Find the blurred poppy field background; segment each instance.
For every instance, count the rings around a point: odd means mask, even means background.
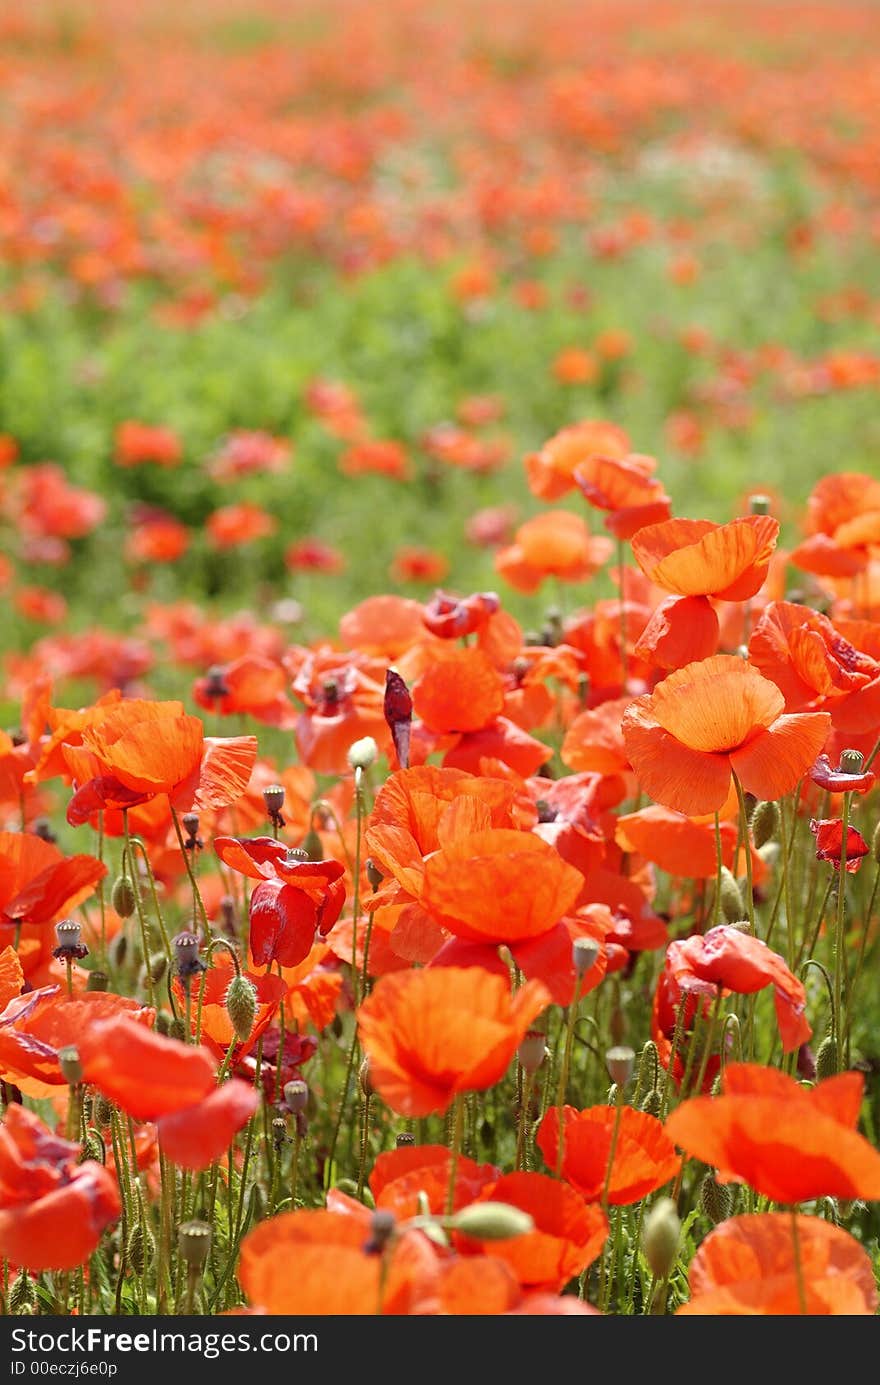
[[[876,754],[880,745],[880,12],[874,3],[502,0],[364,4],[356,0],[13,0],[0,13],[0,575],[7,613],[0,645],[0,1293],[5,1314],[876,1314],[880,1269],[880,1029]]]

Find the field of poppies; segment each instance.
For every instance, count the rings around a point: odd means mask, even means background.
[[[880,8],[866,0],[594,0],[384,0],[62,0],[10,0],[0,11],[0,700],[0,1297],[3,1315],[875,1315],[880,1281],[880,463]]]

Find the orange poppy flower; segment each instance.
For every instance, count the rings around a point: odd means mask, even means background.
[[[302,571],[335,574],[342,572],[346,566],[346,558],[342,552],[315,536],[309,536],[290,545],[284,550],[284,565],[292,572]]]
[[[687,1154],[717,1168],[720,1181],[745,1183],[773,1201],[791,1205],[823,1196],[880,1200],[880,1155],[856,1130],[864,1083],[863,1075],[853,1072],[826,1079],[810,1090],[777,1070],[753,1064],[728,1064],[724,1070],[721,1097],[697,1097],[683,1103],[666,1121],[666,1132]]]
[[[93,1024],[122,1015],[149,1027],[156,1016],[152,1007],[144,1007],[135,999],[108,992],[80,992],[71,996],[56,986],[45,986],[20,996],[20,987],[9,997],[0,1017],[0,1076],[15,1085],[27,1095],[37,1098],[49,1096],[59,1087],[67,1084],[58,1062],[58,1051],[68,1046],[78,1046],[82,1035]],[[15,976],[8,976],[9,983],[14,984]]]
[[[117,465],[128,468],[147,463],[154,463],[167,468],[175,467],[182,460],[183,450],[179,437],[171,428],[146,424],[133,420],[127,420],[116,429],[114,459]]]
[[[180,1167],[195,1171],[205,1170],[224,1156],[235,1135],[247,1122],[259,1107],[260,1099],[253,1086],[237,1078],[232,1078],[210,1092],[198,1104],[164,1115],[157,1120],[160,1146],[165,1156]]]
[[[346,476],[356,476],[367,474],[374,474],[401,481],[409,479],[411,468],[409,457],[406,449],[402,443],[392,440],[377,440],[358,441],[345,451],[339,461],[339,469]]]
[[[807,523],[808,538],[791,552],[790,559],[795,566],[820,576],[849,577],[864,571],[869,562],[872,548],[880,545],[880,482],[866,474],[843,472],[823,477],[814,488],[808,500]]]
[[[389,568],[389,576],[396,583],[418,582],[432,584],[444,580],[449,572],[449,563],[443,554],[431,549],[421,546],[408,545],[397,549]]]
[[[742,601],[754,596],[763,584],[779,532],[779,522],[766,514],[738,518],[723,525],[701,520],[675,519],[645,527],[633,536],[632,547],[637,563],[652,583],[677,596],[712,596],[719,600]]]
[[[455,1235],[457,1249],[466,1253],[477,1247],[482,1253],[502,1260],[513,1272],[522,1288],[560,1290],[598,1256],[608,1235],[607,1219],[599,1207],[588,1205],[571,1186],[541,1173],[515,1172],[502,1177],[482,1190],[476,1202],[491,1200],[518,1208],[532,1216],[535,1226],[532,1232],[502,1241],[481,1241]]]
[[[653,476],[657,464],[655,458],[638,454],[627,454],[624,458],[596,454],[574,470],[574,481],[590,505],[606,512],[605,526],[618,540],[628,540],[645,526],[658,524],[670,518],[671,501],[659,480]]]
[[[851,643],[825,615],[795,603],[781,601],[768,603],[749,640],[749,660],[780,688],[785,698],[786,711],[828,710],[835,726],[846,732],[858,733],[872,730],[880,720],[880,659]],[[862,623],[849,623],[849,628],[862,633]]]
[[[607,701],[578,715],[567,730],[560,753],[563,763],[573,771],[597,773],[604,776],[617,776],[628,772],[630,768],[628,752],[624,742],[621,726],[624,710],[632,704],[630,698],[619,698]]]
[[[329,944],[316,943],[306,958],[296,967],[282,969],[282,979],[287,988],[284,1004],[285,1015],[296,1030],[311,1023],[319,1033],[333,1021],[340,1006],[343,990],[343,978]],[[350,963],[353,949],[349,945],[345,959]]]
[[[208,1050],[163,1037],[128,1017],[115,1016],[95,1023],[81,1034],[78,1045],[85,1083],[91,1084],[136,1120],[152,1120],[197,1105],[215,1088],[215,1063]]]
[[[489,1088],[502,1078],[525,1031],[550,1000],[543,984],[529,981],[511,998],[508,982],[477,969],[444,968],[396,973],[382,977],[357,1014],[363,1046],[371,1061],[371,1079],[383,1101],[401,1115],[420,1116],[446,1111],[458,1093]]]
[[[549,439],[538,452],[528,455],[525,460],[526,475],[531,492],[542,500],[553,501],[575,488],[574,472],[580,466],[587,464],[593,456],[624,457],[629,451],[628,435],[616,425],[600,420],[585,420],[562,430]]]
[[[205,527],[209,540],[216,549],[224,550],[240,546],[274,534],[279,526],[277,518],[255,504],[246,501],[218,508],[208,517]]]
[[[96,885],[107,873],[107,867],[91,856],[81,855],[67,858],[53,845],[31,834],[2,832],[0,836],[0,926],[47,925],[61,920],[94,892]]]
[[[358,653],[346,654],[326,647],[315,651],[295,649],[284,661],[293,676],[292,690],[294,697],[305,706],[294,728],[300,760],[318,773],[333,774],[351,773],[346,753],[353,742],[371,735],[382,750],[390,744],[390,735],[383,716],[383,704],[386,663]]]
[[[537,591],[545,580],[552,576],[564,581],[579,582],[592,577],[611,555],[613,548],[612,539],[590,534],[585,522],[580,516],[564,510],[553,510],[540,515],[526,522],[517,529],[513,544],[496,552],[495,569],[517,590],[529,594]]]
[[[704,596],[675,597],[671,596],[663,600],[653,613],[636,641],[633,651],[636,657],[662,669],[676,669],[687,663],[710,657],[717,651],[720,637],[719,622],[715,610]]]
[[[85,822],[93,811],[107,807],[127,808],[166,794],[174,808],[183,811],[226,807],[244,793],[256,758],[257,742],[253,735],[222,739],[205,737],[201,719],[186,715],[181,703],[132,700],[108,709],[105,717],[82,730],[82,748],[65,745],[61,748],[71,772],[80,785],[68,807],[68,820],[73,826]]]
[[[734,1217],[719,1224],[700,1245],[689,1267],[690,1300],[677,1310],[678,1315],[799,1315],[801,1308],[790,1216],[782,1212]],[[877,1308],[877,1291],[869,1254],[853,1237],[840,1228],[818,1217],[796,1216],[800,1252],[801,1272],[808,1314],[874,1315]]]
[[[752,994],[769,985],[774,986],[776,1011],[784,1052],[792,1051],[808,1041],[813,1031],[804,1016],[806,997],[804,985],[790,970],[781,957],[770,949],[762,940],[724,923],[711,929],[704,935],[695,934],[685,939],[672,941],[667,948],[665,971],[681,992],[713,998],[722,993]]]
[[[99,1244],[103,1231],[120,1216],[121,1204],[115,1177],[101,1164],[91,1159],[80,1164],[81,1146],[55,1136],[37,1116],[13,1102],[7,1107],[0,1129],[0,1252],[10,1263],[36,1273],[46,1270],[70,1270],[84,1263]]]
[[[417,600],[393,594],[383,594],[367,598],[342,616],[339,625],[340,637],[346,647],[358,650],[363,654],[387,662],[394,661],[426,635],[423,617],[424,607]]]
[[[707,879],[715,876],[717,868],[716,849],[714,828],[658,805],[651,805],[636,812],[619,816],[616,821],[615,840],[625,852],[637,854],[652,862],[670,875],[685,878]],[[737,828],[731,821],[725,821],[720,824],[722,843],[722,863],[731,869],[736,848]]]
[[[434,1145],[413,1145],[379,1154],[368,1182],[378,1209],[392,1212],[399,1221],[420,1215],[424,1198],[431,1213],[435,1215],[445,1214],[453,1155],[447,1147]],[[496,1182],[500,1170],[489,1164],[481,1165],[464,1156],[459,1156],[456,1165],[453,1211],[457,1211],[479,1198],[484,1190]]]
[[[628,756],[644,790],[662,805],[691,816],[718,811],[727,800],[734,771],[746,791],[771,801],[791,791],[813,764],[828,735],[831,720],[826,712],[783,715],[784,699],[778,688],[738,657],[719,655],[672,672],[650,695],[635,699],[623,715],[622,730]]]
[[[661,1122],[647,1113],[625,1106],[620,1108],[620,1124],[608,1192],[608,1202],[613,1205],[626,1205],[638,1201],[670,1180],[678,1171],[680,1160]],[[564,1143],[562,1177],[581,1193],[588,1202],[599,1201],[604,1191],[616,1112],[615,1107],[599,1106],[579,1110],[566,1105],[563,1110]],[[548,1167],[555,1169],[558,1155],[559,1112],[557,1107],[550,1107],[540,1125],[536,1141]]]
[[[128,562],[145,564],[158,563],[173,563],[181,558],[189,546],[190,534],[186,526],[172,516],[157,513],[132,524],[125,546],[125,554]]]
[[[288,680],[282,664],[260,656],[245,656],[226,665],[215,666],[211,673],[197,680],[193,688],[193,698],[198,706],[220,715],[250,715],[263,724],[277,726],[283,729],[293,729],[298,713],[286,695]]]
[[[504,686],[500,675],[484,652],[476,648],[443,647],[442,653],[432,660],[414,686],[412,693],[414,710],[432,731],[440,733],[470,732],[482,729],[502,713],[504,705]]]

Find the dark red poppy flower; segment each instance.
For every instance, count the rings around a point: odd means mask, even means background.
[[[250,948],[255,964],[264,966],[276,961],[286,968],[296,966],[308,956],[317,933],[326,934],[339,917],[345,900],[344,866],[336,861],[304,862],[281,843],[267,837],[249,839],[220,837],[214,841],[217,854],[224,863],[250,878],[261,880],[250,899]]]
[[[811,819],[810,830],[816,837],[816,860],[830,861],[836,871],[840,870],[843,853],[843,819]],[[847,831],[846,870],[849,874],[857,872],[870,849],[863,836],[854,827],[849,826]]]
[[[424,624],[431,633],[439,637],[448,639],[464,637],[480,630],[499,609],[500,601],[496,593],[490,592],[476,593],[464,598],[458,598],[438,589],[433,599],[424,606],[422,616]]]

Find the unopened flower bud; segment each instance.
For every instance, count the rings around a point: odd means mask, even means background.
[[[9,1293],[9,1310],[12,1315],[30,1315],[34,1313],[37,1307],[37,1295],[34,1283],[25,1270],[21,1270],[11,1287]]]
[[[127,1248],[127,1258],[129,1264],[136,1274],[142,1275],[147,1267],[152,1264],[155,1250],[155,1240],[149,1228],[138,1223],[133,1226],[128,1239]]]
[[[206,1262],[210,1250],[211,1238],[211,1226],[203,1221],[194,1220],[180,1225],[178,1233],[178,1247],[181,1258],[192,1270],[200,1270]]]
[[[700,1206],[705,1216],[715,1225],[727,1219],[730,1214],[732,1202],[732,1196],[729,1186],[718,1183],[715,1174],[710,1170],[705,1174],[700,1187]]]
[[[527,1073],[533,1074],[539,1069],[546,1055],[546,1036],[537,1030],[527,1031],[518,1048],[518,1056],[520,1064]]]
[[[94,1098],[92,1115],[96,1126],[100,1128],[106,1128],[111,1124],[114,1108],[112,1103],[104,1096],[100,1093],[97,1093]]]
[[[301,1079],[296,1079],[286,1083],[283,1089],[284,1100],[288,1108],[292,1113],[297,1114],[305,1110],[308,1101],[309,1093],[308,1083]]]
[[[572,956],[574,968],[577,976],[581,978],[593,967],[599,955],[600,947],[596,939],[589,937],[579,937],[572,943]]]
[[[835,1075],[840,1071],[839,1057],[839,1050],[837,1041],[833,1034],[828,1034],[823,1040],[818,1049],[816,1056],[816,1074],[819,1081]]]
[[[185,1019],[181,1016],[172,1016],[168,1030],[168,1037],[176,1040],[180,1042],[185,1042],[187,1038],[187,1033]]]
[[[610,1033],[612,1039],[615,1045],[620,1045],[625,1037],[627,1029],[627,1023],[624,1011],[620,1004],[615,1004],[612,1010],[609,1023]]]
[[[363,1094],[368,1097],[374,1093],[374,1088],[371,1081],[370,1070],[370,1061],[369,1057],[365,1057],[360,1066],[358,1074],[358,1079],[359,1085]]]
[[[235,975],[230,982],[225,995],[225,1006],[231,1023],[238,1038],[243,1042],[249,1038],[253,1029],[257,1007],[257,995],[255,987],[252,982],[242,975]]]
[[[731,872],[727,867],[722,866],[720,876],[720,904],[722,916],[727,923],[737,923],[745,918],[747,913],[737,881]]]
[[[78,1049],[73,1045],[68,1045],[58,1050],[58,1063],[62,1075],[69,1086],[76,1086],[82,1081],[83,1070]]]
[[[106,1160],[106,1148],[100,1135],[95,1129],[90,1129],[86,1132],[83,1142],[79,1162],[90,1160],[104,1164]]]
[[[374,763],[378,755],[378,746],[373,737],[368,736],[360,739],[351,745],[347,753],[348,762],[353,770],[366,770]]]
[[[647,1092],[655,1086],[659,1071],[659,1058],[657,1046],[653,1041],[648,1040],[643,1047],[639,1059],[637,1086],[638,1092]]]
[[[161,983],[167,969],[168,961],[167,955],[163,952],[157,952],[150,957],[149,962],[144,965],[143,972],[143,978],[145,983],[148,973],[154,985]]]
[[[607,1069],[613,1081],[620,1087],[625,1087],[630,1080],[635,1062],[635,1053],[631,1048],[623,1046],[616,1046],[607,1050],[605,1057]]]
[[[480,1240],[505,1240],[532,1232],[534,1228],[534,1220],[530,1215],[519,1208],[500,1202],[486,1201],[474,1203],[458,1212],[452,1219],[451,1225],[457,1231]]]
[[[132,881],[126,876],[122,875],[117,878],[113,885],[111,896],[111,906],[121,919],[127,919],[134,913],[136,906],[136,896]]]
[[[236,932],[236,910],[234,898],[230,895],[225,895],[220,899],[219,908],[219,922],[226,936],[234,937]]]
[[[655,1117],[659,1118],[662,1110],[662,1095],[659,1089],[653,1087],[647,1094],[642,1102],[641,1107],[642,1111]]]
[[[125,964],[129,950],[128,938],[125,932],[121,931],[111,941],[108,953],[111,964],[114,969],[121,969]]]
[[[387,1210],[378,1210],[373,1213],[370,1225],[370,1235],[363,1248],[366,1254],[381,1254],[393,1236],[396,1225],[396,1220],[394,1214]]]
[[[94,970],[89,972],[85,990],[92,992],[107,992],[109,985],[109,978],[105,972],[98,970]]]
[[[779,830],[780,820],[780,814],[778,804],[773,801],[762,800],[757,803],[751,816],[750,825],[752,838],[756,849],[760,849],[773,839]]]
[[[675,1263],[681,1230],[681,1222],[677,1213],[676,1204],[669,1198],[663,1197],[654,1204],[646,1216],[642,1236],[642,1243],[646,1259],[653,1275],[658,1279],[665,1279]]]

